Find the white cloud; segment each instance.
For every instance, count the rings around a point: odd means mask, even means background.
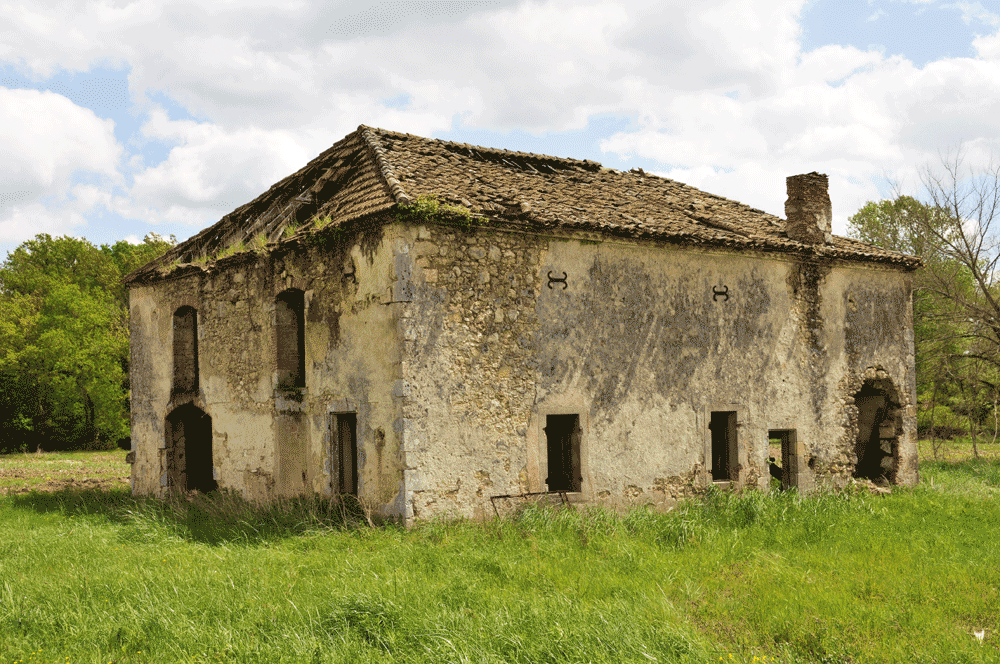
[[[138,173],[130,193],[133,208],[123,207],[123,202],[116,203],[117,211],[126,216],[155,216],[167,220],[202,225],[208,220],[215,220],[263,192],[273,183],[302,167],[312,156],[290,132],[253,129],[240,129],[228,131],[217,125],[187,121],[171,121],[161,110],[155,110],[142,130],[148,138],[179,143],[162,163]]]
[[[987,10],[980,2],[956,2],[943,5],[945,7],[952,8],[956,8],[961,11],[963,21],[967,24],[979,22],[991,25],[996,25],[1000,22],[1000,18],[995,12]]]
[[[52,232],[82,224],[82,213],[76,212],[63,218],[51,218],[44,213],[48,206],[61,204],[65,200],[75,178],[82,176],[96,177],[111,181],[116,179],[121,147],[115,140],[113,122],[99,118],[90,110],[77,106],[64,97],[53,93],[0,88],[0,240],[31,238],[42,227]],[[42,199],[50,202],[42,205]]]
[[[0,58],[42,78],[60,70],[84,71],[101,62],[127,67],[130,90],[149,117],[136,141],[170,148],[159,163],[136,152],[123,161],[135,180],[128,193],[92,184],[74,186],[74,173],[89,172],[113,179],[120,155],[110,124],[67,102],[48,102],[52,130],[0,139],[0,147],[17,153],[9,165],[0,162],[0,196],[8,195],[0,220],[14,218],[13,206],[39,214],[43,194],[64,191],[65,219],[81,221],[91,210],[106,209],[124,217],[203,226],[247,201],[362,123],[425,135],[441,134],[457,124],[497,131],[516,129],[540,134],[585,128],[598,113],[635,121],[636,128],[614,134],[600,144],[604,151],[659,160],[679,179],[782,215],[785,175],[818,170],[829,173],[838,225],[867,198],[879,195],[872,183],[886,173],[908,177],[941,148],[963,141],[986,149],[1000,140],[995,120],[1000,114],[1000,32],[974,39],[977,58],[942,59],[919,68],[904,58],[835,44],[802,53],[800,15],[806,0],[512,1],[379,3],[290,1],[202,3],[143,0],[61,0],[43,5],[0,4],[7,25]],[[160,91],[199,120],[173,120],[152,101]],[[994,27],[996,16],[969,2],[957,6],[968,20]],[[28,128],[30,119],[49,117],[32,111],[13,125]]]
[[[41,233],[46,233],[57,236],[70,234],[87,226],[87,218],[79,211],[58,205],[55,209],[40,203],[30,203],[26,205],[5,206],[0,217],[0,242],[16,245]]]
[[[995,61],[1000,60],[1000,30],[992,35],[978,36],[974,38],[972,44],[976,51],[979,58],[986,60],[991,60]]]
[[[130,91],[140,99],[148,92],[164,91],[195,115],[230,127],[253,126],[272,129],[315,126],[329,122],[333,112],[360,96],[369,101],[361,109],[378,115],[377,102],[408,95],[413,108],[436,115],[433,125],[446,125],[457,115],[472,124],[503,129],[524,128],[539,132],[583,127],[591,113],[629,111],[637,100],[626,95],[655,96],[658,85],[683,90],[725,86],[758,90],[772,87],[785,62],[797,55],[797,14],[805,0],[773,0],[762,13],[753,3],[710,0],[703,2],[587,2],[331,3],[290,2],[283,7],[241,3],[158,3],[148,0],[112,4],[107,0],[65,0],[45,6],[4,5],[8,27],[0,57],[44,77],[60,69],[83,71],[100,61],[128,64]],[[350,124],[375,121],[369,118],[351,118]]]

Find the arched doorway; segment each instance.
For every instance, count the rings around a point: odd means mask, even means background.
[[[217,483],[214,478],[212,443],[212,418],[192,404],[185,404],[175,409],[166,418],[166,466],[168,485],[172,490],[186,491],[195,490],[205,493],[217,489]]]
[[[856,459],[853,478],[876,481],[895,482],[899,459],[899,436],[901,429],[901,409],[898,392],[890,379],[886,378],[865,379],[861,387],[854,395],[854,404],[858,411],[857,426],[854,448]]]

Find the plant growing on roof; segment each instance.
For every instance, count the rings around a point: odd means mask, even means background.
[[[249,249],[258,255],[262,255],[266,253],[266,249],[268,242],[268,236],[266,232],[261,231],[250,240]]]
[[[328,215],[323,217],[316,216],[309,222],[313,228],[305,237],[305,242],[311,245],[329,247],[334,245],[338,242],[346,235],[347,231],[342,225],[334,225],[334,218]]]
[[[486,218],[481,215],[475,215],[466,207],[442,202],[430,195],[422,195],[410,204],[398,206],[398,217],[404,220],[425,223],[431,222],[452,225],[468,230],[485,222]]]
[[[322,217],[316,216],[311,222],[316,230],[319,230],[325,228],[330,225],[333,221],[333,217],[329,215]]]
[[[246,251],[246,243],[242,240],[240,240],[231,244],[221,250],[211,257],[211,260],[218,260]]]

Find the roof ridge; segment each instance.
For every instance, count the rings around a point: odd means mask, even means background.
[[[411,197],[406,194],[390,163],[376,133],[381,130],[371,128],[363,124],[358,127],[358,131],[364,143],[373,155],[377,167],[384,179],[397,205],[409,205],[412,201]]]
[[[494,155],[500,157],[509,157],[533,160],[585,167],[589,170],[599,170],[605,167],[600,163],[593,160],[554,156],[541,153],[525,152],[471,144],[443,139],[425,137],[412,134],[379,128],[373,128],[362,125],[365,129],[385,135],[403,138],[410,138],[468,150],[474,150],[485,155]]]

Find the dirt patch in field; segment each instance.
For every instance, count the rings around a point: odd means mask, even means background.
[[[9,495],[29,493],[33,491],[48,493],[60,491],[66,489],[100,489],[105,490],[131,486],[128,477],[118,479],[48,480],[28,485],[20,485],[3,487],[3,491]]]
[[[0,455],[0,494],[24,494],[32,491],[53,492],[69,489],[98,489],[105,490],[129,487],[129,466],[124,459],[125,453],[120,451],[96,452],[42,453]]]

